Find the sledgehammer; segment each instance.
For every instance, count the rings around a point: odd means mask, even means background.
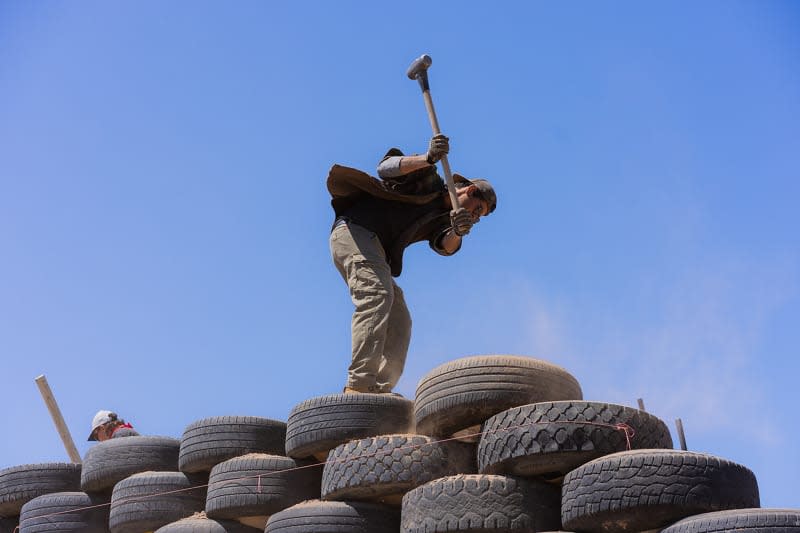
[[[429,119],[435,136],[441,133],[431,97],[427,73],[427,69],[431,66],[432,60],[429,55],[424,54],[412,62],[407,71],[407,74],[410,79],[418,81],[421,88]],[[451,171],[446,154],[440,158],[444,172],[449,195],[451,200],[452,209],[458,209],[460,206],[457,197]]]

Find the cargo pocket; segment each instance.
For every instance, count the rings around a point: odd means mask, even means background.
[[[354,258],[350,263],[348,270],[348,280],[353,296],[357,298],[375,295],[391,295],[393,292],[391,274],[387,264],[373,261],[362,258]]]

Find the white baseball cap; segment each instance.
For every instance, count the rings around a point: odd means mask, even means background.
[[[117,414],[111,411],[105,410],[101,410],[97,412],[92,421],[92,426],[88,441],[96,441],[97,439],[95,433],[98,428],[103,425],[114,420],[117,420]]]

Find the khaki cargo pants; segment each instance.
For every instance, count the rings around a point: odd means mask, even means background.
[[[411,335],[411,318],[401,289],[394,281],[382,246],[376,234],[352,222],[347,222],[334,228],[330,236],[330,246],[333,262],[349,287],[350,295],[355,308],[352,319],[352,361],[348,371],[347,386],[361,392],[389,393],[397,383],[403,371]]]

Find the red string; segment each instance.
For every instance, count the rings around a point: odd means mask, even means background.
[[[624,423],[620,423],[613,427],[619,430],[623,431],[626,437],[627,451],[631,451],[631,439],[636,435],[634,428]]]

